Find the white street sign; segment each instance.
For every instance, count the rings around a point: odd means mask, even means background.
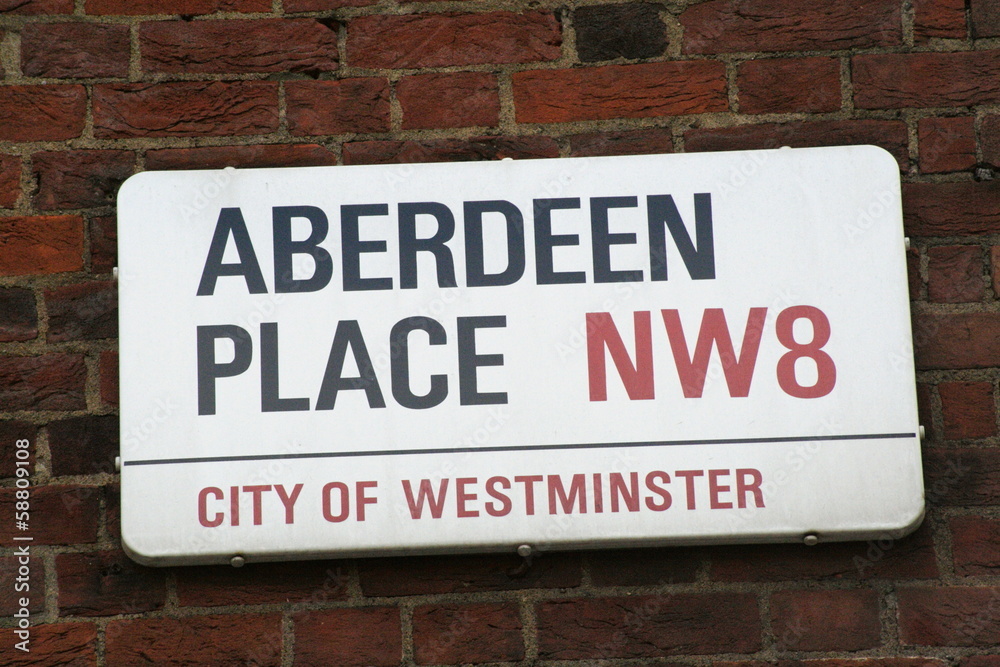
[[[416,553],[699,543],[862,539],[910,532],[923,516],[923,497],[898,166],[882,149],[862,146],[700,154],[436,164],[139,173],[119,193],[122,528],[127,551],[139,562],[154,565]]]

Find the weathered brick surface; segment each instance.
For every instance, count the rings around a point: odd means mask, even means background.
[[[584,133],[569,136],[571,156],[578,157],[613,155],[631,155],[669,153],[673,152],[673,141],[671,132],[664,128],[651,128],[651,129],[616,132]]]
[[[995,611],[1000,603],[1000,589],[989,587],[974,588],[958,587],[942,587],[938,588],[903,588],[898,591],[900,638],[904,644],[932,646],[991,646],[1000,641],[1000,622]]]
[[[88,14],[112,15],[199,15],[220,12],[268,12],[272,8],[268,0],[87,0],[85,9]]]
[[[1000,214],[1000,181],[983,182],[903,183],[904,223],[907,233],[916,236],[952,236],[990,233],[994,229],[995,221]]]
[[[21,32],[21,68],[25,76],[66,78],[126,77],[130,54],[129,27],[122,25],[87,23],[28,23]]]
[[[929,449],[924,452],[923,457],[925,480],[925,491],[929,503],[936,506],[986,506],[1000,504],[1000,452],[994,449]]]
[[[184,136],[221,136],[244,135],[271,132],[278,127],[277,88],[274,83],[258,81],[212,82],[191,81],[156,84],[104,84],[95,86],[93,93],[94,133],[101,138]]]
[[[53,342],[84,339],[89,340],[112,338],[117,335],[118,314],[117,303],[117,285],[113,282],[98,282],[92,281],[45,291],[45,301],[49,316],[49,328],[48,339]]]
[[[377,0],[286,0],[283,4],[286,13],[324,11],[338,9],[345,7],[357,7],[375,4]]]
[[[971,169],[977,163],[974,117],[956,117],[954,118],[928,118],[920,119],[918,127],[920,162],[920,170],[924,173],[943,173]]]
[[[1000,520],[976,516],[961,516],[952,518],[949,523],[952,541],[952,549],[955,571],[959,576],[971,576],[994,575],[1000,570]]]
[[[0,101],[0,141],[59,141],[79,137],[83,130],[86,111],[87,91],[82,85],[25,85],[21,86],[5,86]],[[37,122],[43,117],[46,122]]]
[[[326,148],[316,144],[269,144],[267,145],[235,146],[217,146],[194,148],[170,148],[150,150],[145,155],[146,168],[152,170],[199,169],[220,169],[230,166],[238,168],[258,168],[324,166],[336,164],[336,156]],[[93,247],[93,235],[91,241]]]
[[[548,601],[539,604],[536,610],[539,638],[539,656],[544,659],[557,660],[619,658],[645,658],[683,654],[698,654],[718,652],[749,653],[759,650],[761,629],[756,598],[752,595],[739,593],[687,594],[617,598],[594,598]]]
[[[92,553],[70,553],[57,555],[55,563],[58,576],[58,606],[61,614],[79,616],[103,616],[119,614],[134,614],[163,608],[166,598],[166,570],[138,566],[120,551],[103,551]]]
[[[454,664],[520,660],[525,656],[521,631],[522,626],[516,603],[507,603],[429,605],[418,607],[413,611],[413,629],[415,661],[419,664]]]
[[[917,0],[913,3],[914,19],[914,36],[916,41],[923,41],[933,38],[949,38],[958,39],[966,37],[968,30],[966,21],[964,0]]]
[[[251,564],[239,569],[226,566],[181,568],[176,570],[178,603],[185,606],[210,606],[252,604],[279,604],[288,602],[321,603],[346,599],[349,573],[345,563],[334,561],[306,561],[291,567],[282,563]]]
[[[32,629],[30,647],[30,664],[34,667],[61,667],[69,665],[76,667],[88,667],[97,665],[97,626],[87,623],[57,623],[49,625],[40,625]],[[21,639],[15,635],[13,629],[0,629],[0,639],[5,647],[13,647]],[[14,648],[7,648],[8,652]]]
[[[360,609],[330,609],[299,613],[292,618],[295,628],[295,664],[304,666],[341,665],[345,667],[394,667],[400,663],[402,651],[401,624],[398,608],[392,607],[369,607]]]
[[[344,145],[343,159],[345,164],[378,164],[491,160],[509,157],[519,159],[557,157],[559,153],[558,146],[551,138],[539,136],[520,137],[479,137],[466,140],[452,139],[413,141],[363,141],[351,142]]]
[[[91,269],[95,274],[110,273],[117,264],[117,222],[116,217],[104,216],[91,217],[89,228],[90,234],[90,253]]]
[[[950,369],[994,367],[1000,364],[1000,314],[990,313],[968,313],[951,315],[925,315],[916,320],[913,332],[917,367],[924,369]]]
[[[9,208],[15,206],[19,198],[20,190],[21,170],[22,164],[20,158],[12,155],[0,154],[0,207]]]
[[[560,54],[561,34],[558,19],[550,12],[494,12],[471,14],[446,13],[361,17],[348,23],[347,60],[352,66],[371,68],[407,68],[481,64],[486,63],[520,63],[555,60]]]
[[[573,24],[576,35],[576,45],[580,60],[586,62],[612,60],[617,58],[636,59],[662,56],[668,46],[666,25],[660,15],[661,5],[639,2],[626,4],[591,5],[578,8],[573,14]]]
[[[71,14],[74,9],[74,5],[73,0],[0,0],[0,14],[23,15],[29,15],[50,14],[54,15],[65,14]]]
[[[99,487],[74,485],[48,485],[33,488],[31,492],[31,506],[30,535],[34,540],[30,543],[35,546],[54,545],[92,544],[97,541],[99,504],[98,499]],[[15,488],[0,489],[0,509],[9,517],[15,517]],[[7,544],[13,544],[12,539],[15,533],[13,520],[0,526],[0,538]]]
[[[838,110],[841,105],[840,64],[837,59],[825,57],[805,58],[780,58],[750,60],[740,65],[737,81],[741,113],[828,112]]]
[[[963,107],[1000,101],[1000,50],[978,52],[891,54],[875,54],[855,56],[852,61],[855,106],[870,109],[891,109],[911,107]]]
[[[20,217],[0,218],[0,275],[13,276],[31,274],[61,273],[83,269],[83,220],[76,216],[28,216]]]
[[[937,387],[941,398],[945,439],[956,439],[989,437],[997,434],[995,408],[993,394],[993,384],[989,382],[943,382]]]
[[[99,385],[101,398],[106,405],[117,406],[119,398],[118,373],[118,353],[113,351],[107,351],[101,353],[99,364],[100,381]]]
[[[805,3],[794,0],[710,0],[689,7],[679,16],[684,29],[684,51],[688,53],[718,53],[734,51],[768,51],[865,48],[897,45],[902,42],[902,30],[899,4],[890,0],[821,0]]]
[[[599,551],[588,554],[587,558],[592,582],[599,586],[632,586],[657,585],[694,582],[701,563],[702,552],[694,549],[632,549],[626,553],[619,550]]]
[[[135,155],[131,151],[117,150],[79,150],[75,151],[53,151],[37,153],[32,156],[33,171],[38,184],[35,205],[41,210],[86,208],[113,204],[118,189],[122,182],[135,172]]]
[[[977,38],[995,37],[1000,36],[1000,8],[990,0],[971,0],[970,7],[970,15],[972,35]]]
[[[863,120],[845,121],[829,121],[768,123],[716,129],[694,129],[685,133],[685,150],[691,152],[726,150],[741,150],[769,148],[850,145],[870,144],[882,147],[893,155],[904,169],[908,165],[907,126],[899,121]]]
[[[928,296],[930,301],[945,303],[958,303],[978,301],[982,298],[985,286],[982,278],[983,266],[982,249],[978,246],[940,246],[930,248],[927,253],[929,257],[928,270]]]
[[[31,291],[23,288],[0,288],[0,311],[5,315],[0,322],[0,342],[33,340],[38,335],[38,324],[35,297]]]
[[[328,72],[337,69],[337,39],[336,26],[331,27],[312,19],[260,19],[256,20],[229,20],[194,22],[176,21],[158,21],[143,23],[140,32],[140,45],[143,69],[152,72],[182,73],[195,72],[205,73],[226,72],[246,73],[255,72]]]
[[[493,74],[473,72],[451,74],[429,74],[406,77],[396,84],[396,94],[403,112],[403,127],[407,129],[416,128],[440,128],[496,125],[499,118],[499,97],[497,80]]]
[[[875,647],[879,644],[881,628],[879,618],[879,595],[874,589],[854,590],[783,590],[772,594],[770,601],[772,628],[779,650],[829,651],[836,650],[861,650]],[[831,623],[829,619],[837,619],[837,623]]]
[[[390,123],[389,84],[384,78],[373,77],[369,78],[353,78],[330,81],[289,82],[286,86],[287,112],[289,129],[293,135],[333,134],[388,131]]]
[[[994,166],[1000,166],[1000,115],[992,114],[986,116],[982,119],[978,138],[984,161]]]
[[[7,356],[0,357],[0,401],[7,410],[80,410],[86,408],[85,388],[86,378],[86,368],[82,355],[58,353],[29,357]]]
[[[276,667],[281,664],[282,639],[281,632],[281,617],[277,614],[233,614],[225,615],[190,616],[182,618],[153,618],[129,620],[114,620],[107,624],[105,639],[105,656],[108,664],[119,665],[168,664],[211,665],[234,667],[250,664],[261,667]]]
[[[45,586],[44,565],[41,559],[30,561],[26,564],[18,561],[23,560],[23,556],[13,556],[11,557],[0,557],[0,576],[7,585],[0,588],[0,613],[5,617],[10,617],[22,609],[27,608],[30,614],[42,614],[45,610]],[[27,607],[23,606],[23,600],[27,600]],[[8,647],[7,651],[14,650]]]
[[[517,121],[527,123],[548,123],[615,118],[635,118],[712,112],[727,110],[725,71],[722,63],[711,61],[678,61],[629,65],[614,65],[566,70],[531,70],[514,74],[512,78],[514,99]]]
[[[8,443],[7,447],[0,448],[0,478],[13,478],[16,474],[16,469],[23,466],[18,466],[17,461],[27,461],[29,465],[25,468],[32,474],[37,470],[35,466],[37,447],[37,435],[38,429],[37,425],[22,420],[0,420],[0,437],[4,443]],[[19,448],[14,444],[19,440],[27,440],[29,444],[28,448]],[[17,451],[28,451],[28,459],[17,457]]]
[[[52,474],[57,476],[64,475],[89,475],[114,472],[114,461],[119,452],[119,421],[117,415],[85,415],[52,422],[48,427]]]

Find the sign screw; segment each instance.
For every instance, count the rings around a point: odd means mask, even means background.
[[[814,546],[819,542],[818,537],[814,534],[806,534],[803,540],[803,543],[808,546]]]
[[[521,544],[517,549],[518,555],[524,558],[528,558],[532,553],[532,546],[525,544]]]
[[[237,556],[232,557],[230,563],[232,567],[237,568],[243,567],[245,563],[245,559],[241,556],[237,555]]]

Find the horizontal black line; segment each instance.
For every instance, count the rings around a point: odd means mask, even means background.
[[[155,465],[241,461],[309,459],[316,458],[338,458],[463,453],[589,449],[652,447],[692,445],[712,445],[860,440],[900,439],[917,437],[916,433],[884,433],[874,434],[748,438],[631,442],[575,444],[530,445],[479,447],[434,448],[428,449],[302,453],[182,458],[124,461],[123,466]]]

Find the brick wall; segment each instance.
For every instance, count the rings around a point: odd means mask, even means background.
[[[0,0],[0,559],[0,664],[369,665],[491,663],[543,665],[721,664],[910,667],[988,667],[1000,665],[1000,444],[996,407],[1000,343],[1000,126],[1000,5],[994,0],[725,0],[612,3],[493,0],[400,3],[378,0]],[[120,551],[115,460],[118,447],[114,197],[120,181],[139,170],[473,160],[828,145],[873,142],[896,156],[902,173],[909,263],[929,510],[925,525],[907,539],[831,545],[651,549],[542,555],[527,566],[514,556],[427,557],[250,565],[244,568],[142,568]],[[13,544],[15,440],[30,438],[34,466],[31,660],[14,652],[17,564]]]

